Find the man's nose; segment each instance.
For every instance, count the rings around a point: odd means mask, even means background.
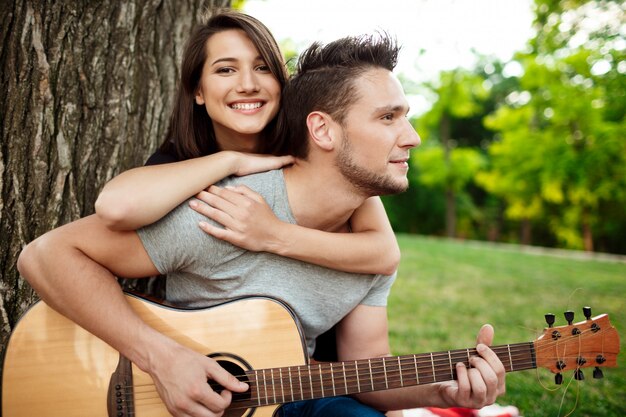
[[[419,146],[421,143],[421,139],[419,135],[413,126],[407,117],[404,122],[404,123],[401,141],[400,145],[401,147],[412,148]]]

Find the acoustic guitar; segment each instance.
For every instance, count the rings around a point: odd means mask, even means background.
[[[249,384],[250,388],[246,393],[234,395],[226,416],[272,416],[280,404],[302,400],[359,393],[447,381],[455,378],[455,363],[468,363],[468,358],[476,353],[473,348],[421,354],[347,361],[309,364],[301,329],[292,311],[280,301],[263,297],[244,298],[209,308],[184,310],[164,306],[135,296],[127,295],[129,302],[144,321],[178,342],[215,359],[231,373]],[[38,302],[17,323],[7,346],[3,370],[2,409],[3,417],[110,417],[117,416],[156,417],[169,415],[150,377],[105,343],[47,306],[44,302]],[[574,370],[576,378],[583,378],[581,368],[594,367],[594,376],[601,376],[600,367],[615,367],[619,346],[619,337],[606,314],[591,318],[591,309],[585,309],[586,320],[564,326],[546,328],[541,336],[532,342],[492,346],[508,372],[544,367],[560,376],[562,371]]]

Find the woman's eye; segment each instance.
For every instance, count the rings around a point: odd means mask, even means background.
[[[264,64],[256,67],[257,70],[263,72],[269,72],[270,70],[269,66]]]
[[[221,67],[223,68],[218,68],[216,71],[217,73],[226,74],[234,72],[234,69],[229,67]]]

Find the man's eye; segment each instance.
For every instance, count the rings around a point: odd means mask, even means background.
[[[394,115],[390,113],[385,115],[381,118],[384,120],[393,120],[394,116]]]

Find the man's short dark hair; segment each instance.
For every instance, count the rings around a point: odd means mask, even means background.
[[[358,98],[355,86],[355,80],[366,71],[376,68],[381,68],[393,71],[396,65],[399,49],[397,42],[385,33],[366,35],[343,38],[324,45],[315,42],[300,55],[296,71],[283,91],[282,102],[281,139],[289,149],[288,153],[300,158],[306,158],[308,154],[308,132],[305,119],[312,111],[321,111],[327,113],[337,122],[342,124],[350,107]]]

